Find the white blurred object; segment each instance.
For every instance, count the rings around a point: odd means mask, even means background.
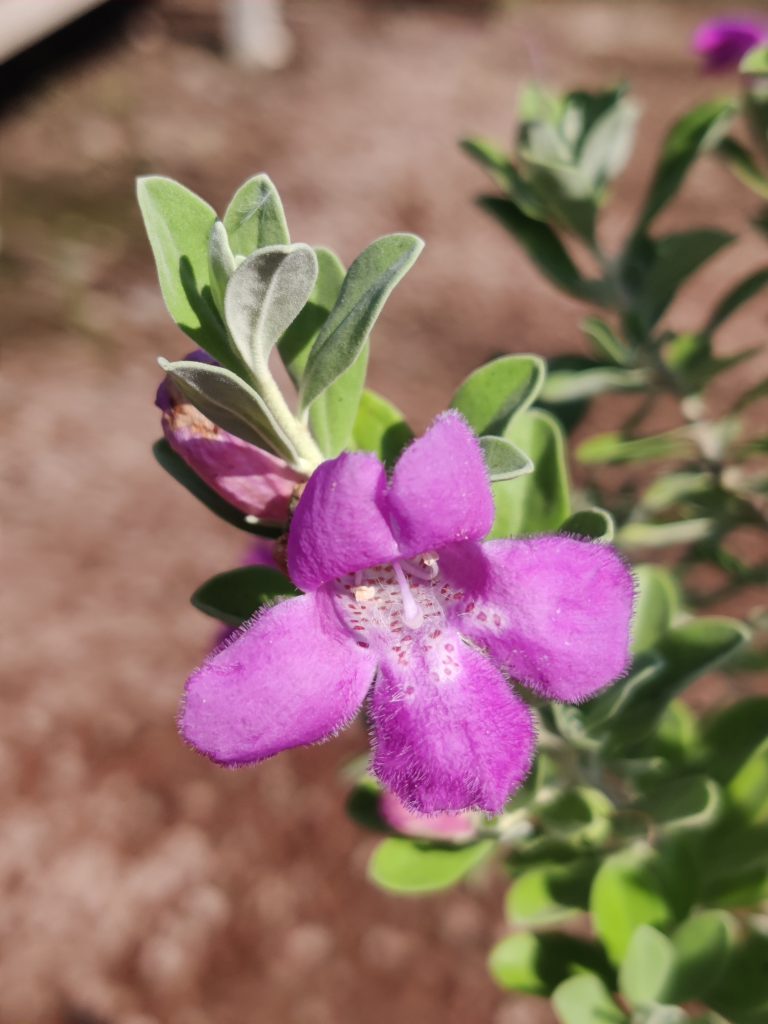
[[[69,22],[101,4],[105,0],[0,0],[0,62],[7,60],[54,32]]]
[[[242,66],[275,70],[285,66],[294,52],[293,40],[284,18],[282,0],[225,0],[224,27],[224,41],[227,52],[231,59]]]

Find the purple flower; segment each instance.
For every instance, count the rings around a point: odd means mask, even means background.
[[[296,485],[307,479],[282,460],[220,428],[186,401],[169,381],[164,380],[158,388],[155,403],[161,410],[163,432],[170,445],[195,473],[223,498],[240,511],[266,521],[283,524],[288,520],[289,507]],[[188,360],[217,364],[215,360],[201,349],[184,357]]]
[[[737,67],[742,57],[755,46],[768,39],[768,19],[755,15],[713,18],[699,25],[693,36],[693,51],[703,57],[706,71],[724,71]]]
[[[288,574],[304,593],[260,613],[189,678],[181,720],[182,735],[196,748],[218,762],[235,766],[258,762],[288,748],[328,739],[352,720],[366,699],[373,737],[373,772],[410,810],[428,814],[474,808],[497,814],[530,769],[535,738],[530,709],[505,679],[504,672],[548,699],[581,702],[623,674],[627,665],[633,584],[629,569],[611,548],[561,535],[480,543],[494,522],[492,494],[479,444],[462,417],[448,412],[402,454],[389,481],[380,460],[368,453],[346,453],[321,465],[311,477],[294,513],[287,546]]]

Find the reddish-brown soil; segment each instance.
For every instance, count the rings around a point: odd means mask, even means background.
[[[502,930],[502,877],[489,875],[460,892],[425,900],[393,900],[371,889],[364,877],[371,840],[345,820],[340,768],[366,745],[359,728],[326,746],[283,756],[255,770],[227,773],[182,747],[173,722],[182,680],[210,642],[214,626],[188,605],[188,594],[208,575],[237,564],[244,542],[164,477],[148,453],[159,427],[151,398],[158,379],[155,355],[181,356],[189,346],[166,317],[133,200],[132,177],[147,170],[176,176],[221,207],[239,182],[258,169],[270,172],[283,194],[294,238],[331,245],[348,261],[374,236],[398,229],[415,230],[429,242],[424,256],[390,303],[377,328],[370,378],[423,427],[470,368],[497,351],[573,351],[579,310],[540,281],[508,239],[471,204],[484,180],[455,145],[463,134],[509,135],[516,88],[534,72],[562,85],[632,78],[646,111],[638,159],[622,182],[606,230],[609,240],[628,225],[655,144],[672,116],[726,86],[698,75],[686,52],[690,29],[712,4],[589,2],[522,4],[491,10],[474,3],[297,0],[287,3],[298,51],[292,67],[269,76],[230,68],[216,50],[215,0],[169,0],[124,11],[119,31],[64,36],[70,54],[18,64],[8,78],[0,129],[2,188],[2,523],[0,789],[3,822],[0,849],[0,1024],[416,1024],[508,1024],[549,1019],[544,1008],[497,992],[484,971],[484,956]],[[754,203],[717,165],[703,161],[667,222],[744,225]],[[679,322],[700,321],[713,290],[764,259],[764,244],[754,235],[717,260],[677,304]],[[756,301],[721,337],[725,351],[760,340],[766,309]]]

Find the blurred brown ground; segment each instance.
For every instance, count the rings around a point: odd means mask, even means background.
[[[230,773],[205,763],[180,744],[173,723],[182,681],[211,640],[213,625],[188,606],[188,595],[206,576],[238,563],[243,539],[207,514],[155,467],[148,450],[159,429],[152,399],[158,376],[154,356],[180,357],[190,346],[165,315],[133,198],[133,175],[150,171],[176,176],[220,208],[243,178],[266,169],[281,188],[294,238],[332,245],[347,262],[376,235],[399,229],[421,232],[429,246],[376,328],[371,378],[423,428],[467,371],[497,351],[573,351],[580,309],[543,285],[508,239],[471,204],[483,177],[457,149],[456,139],[469,133],[508,136],[517,86],[535,71],[553,83],[599,85],[629,76],[646,109],[638,158],[621,183],[606,233],[616,235],[631,219],[655,144],[673,115],[730,84],[699,77],[686,52],[690,30],[717,5],[631,2],[527,3],[488,12],[484,4],[363,0],[288,0],[299,51],[291,68],[270,76],[228,67],[216,50],[215,0],[125,1],[119,30],[109,32],[102,16],[88,24],[97,37],[64,36],[70,58],[51,60],[51,47],[12,72],[0,124],[3,250],[0,258],[2,439],[2,717],[0,721],[0,890],[0,1024],[372,1024],[513,1024],[551,1019],[536,1001],[513,1000],[496,991],[484,972],[484,954],[502,932],[502,877],[480,878],[464,891],[426,900],[392,900],[371,889],[363,876],[371,841],[345,820],[339,769],[366,745],[359,727],[325,747],[291,753],[254,770]],[[704,160],[666,223],[698,221],[741,228],[754,205],[720,168]],[[700,321],[713,293],[764,259],[764,243],[749,235],[682,294],[676,310],[680,324]],[[765,336],[765,306],[755,301],[721,337],[726,352]]]

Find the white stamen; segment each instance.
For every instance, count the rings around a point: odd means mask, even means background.
[[[403,560],[407,566],[409,573],[419,579],[426,581],[431,581],[435,579],[439,573],[438,560],[438,555],[432,552],[428,552],[421,556],[419,560]]]
[[[376,594],[376,590],[374,586],[369,585],[361,586],[354,587],[353,591],[355,599],[358,603],[364,603],[374,598]]]
[[[403,621],[405,625],[412,629],[417,629],[423,624],[423,612],[419,605],[414,598],[407,581],[401,565],[397,561],[393,565],[394,572],[400,589],[403,611]]]

